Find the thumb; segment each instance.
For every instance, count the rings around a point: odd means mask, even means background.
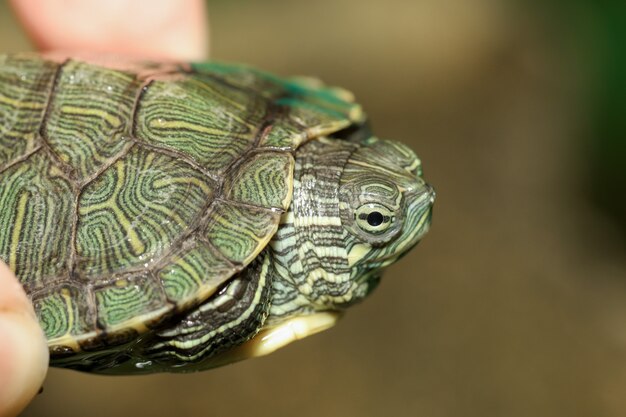
[[[0,261],[0,417],[7,417],[14,416],[20,413],[39,390],[46,374],[48,363],[48,352],[44,336],[40,328],[32,307],[21,286],[11,271],[4,263]]]

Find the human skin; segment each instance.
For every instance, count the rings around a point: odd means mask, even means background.
[[[11,4],[17,17],[37,48],[42,51],[69,55],[82,54],[96,55],[111,54],[124,57],[170,60],[197,60],[206,58],[208,41],[205,4],[203,0],[152,0],[148,2],[127,0],[12,0]],[[33,398],[42,386],[48,366],[48,352],[46,342],[29,301],[21,286],[9,268],[0,260],[0,417],[10,417],[19,414]]]
[[[45,377],[48,364],[48,351],[43,334],[39,326],[30,302],[14,275],[4,263],[0,262],[0,416],[16,416],[37,392],[41,386]]]
[[[12,0],[11,3],[20,21],[37,47],[44,51],[64,51],[70,54],[87,52],[121,55],[136,58],[198,60],[205,58],[208,42],[205,3],[201,0],[152,0],[148,1],[114,0]]]

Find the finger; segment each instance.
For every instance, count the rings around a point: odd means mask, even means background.
[[[154,0],[148,1],[110,0],[12,0],[11,2],[18,17],[38,48],[45,51],[54,50],[113,54],[158,59],[198,60],[205,58],[208,52],[208,34],[206,9],[203,0]]]
[[[38,323],[31,305],[18,281],[6,265],[0,261],[0,416],[5,417],[14,416],[20,413],[41,387],[47,371],[49,355],[45,339]]]

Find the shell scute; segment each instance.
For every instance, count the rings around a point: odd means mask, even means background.
[[[39,144],[38,139],[41,123],[47,106],[49,92],[52,86],[56,70],[56,65],[41,59],[35,59],[28,55],[0,56],[0,107],[0,170],[26,154],[33,151]]]
[[[277,230],[280,216],[280,211],[257,207],[241,205],[237,203],[225,201],[215,207],[211,214],[207,228],[203,234],[209,241],[222,255],[235,264],[248,265],[266,245]]]
[[[77,61],[68,61],[59,68],[54,87],[51,92],[50,104],[42,128],[43,138],[57,156],[73,171],[76,179],[82,181],[95,174],[132,144],[129,140],[134,96],[139,87],[139,81],[129,74]]]
[[[48,289],[38,292],[32,296],[33,305],[43,330],[51,345],[66,346],[76,350],[80,349],[76,340],[79,336],[84,337],[88,334],[95,335],[94,323],[95,319],[93,312],[89,310],[88,294],[81,286],[69,283],[63,283]]]
[[[163,286],[168,299],[183,308],[187,305],[208,298],[233,272],[233,265],[214,251],[207,243],[196,239],[172,255],[171,262],[156,273]]]
[[[217,174],[228,167],[246,150],[252,147],[261,125],[262,120],[267,110],[264,102],[254,97],[210,79],[201,79],[191,76],[182,80],[166,81],[157,80],[146,86],[137,109],[135,136],[141,140],[153,145],[167,148],[185,155],[204,168]]]
[[[276,126],[262,139],[261,143],[270,146],[297,148],[304,140],[331,133],[349,126],[352,123],[363,123],[365,116],[360,106],[353,102],[353,97],[344,90],[326,86],[317,80],[299,77],[281,78],[269,73],[245,66],[213,62],[192,64],[192,68],[200,74],[208,74],[236,87],[260,96],[282,110],[281,117],[276,119]]]
[[[94,290],[97,316],[100,327],[107,329],[109,334],[129,327],[136,328],[138,334],[145,332],[145,319],[157,318],[171,310],[171,306],[167,306],[165,293],[149,273],[141,273],[115,280],[112,284]]]
[[[74,209],[74,199],[71,184],[44,153],[36,153],[27,159],[0,173],[0,257],[16,274],[22,283],[26,284],[31,288],[36,289],[46,285],[46,278],[67,276],[69,251],[71,238],[71,226]]]
[[[294,159],[289,153],[281,152],[262,152],[253,155],[237,167],[237,171],[229,177],[225,185],[225,189],[227,198],[235,201],[258,206],[276,208],[284,211],[288,208],[291,198],[291,188],[289,179],[292,175],[294,164]]]
[[[199,217],[213,196],[214,190],[208,179],[192,167],[170,156],[135,147],[127,156],[118,161],[84,189],[79,200],[77,235],[77,271],[89,278],[97,278],[113,272],[122,272],[126,269],[149,266],[166,253],[170,247]]]

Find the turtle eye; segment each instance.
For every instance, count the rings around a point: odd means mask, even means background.
[[[378,235],[388,230],[393,223],[395,219],[394,213],[386,207],[382,205],[374,203],[370,203],[360,206],[355,212],[355,219],[357,224],[360,229],[368,233]]]

